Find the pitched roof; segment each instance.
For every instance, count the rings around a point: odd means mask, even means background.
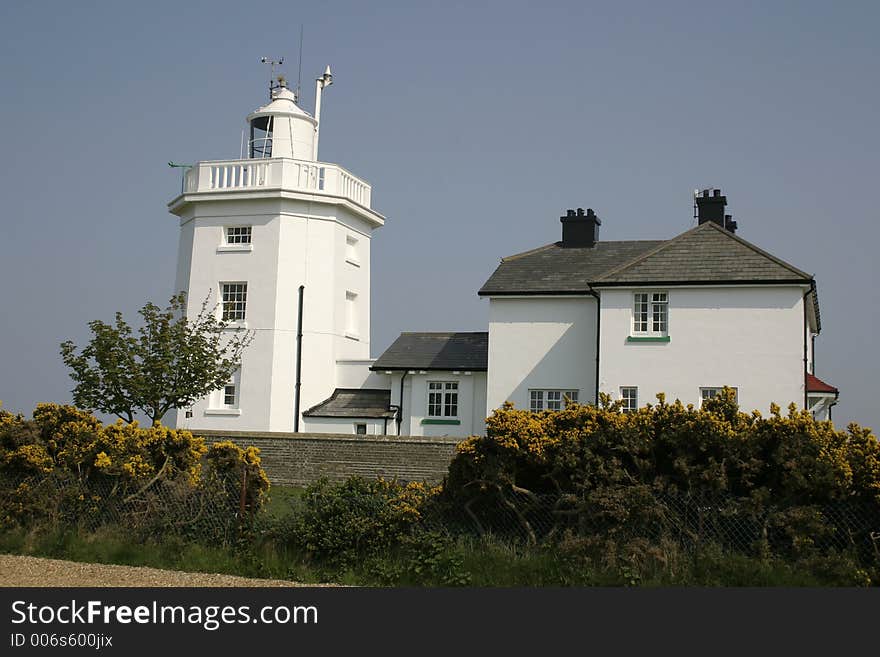
[[[837,394],[840,392],[837,388],[826,383],[817,377],[810,373],[807,373],[806,382],[806,388],[808,392],[832,393]]]
[[[773,256],[712,222],[707,222],[661,244],[654,249],[612,270],[605,272],[592,282],[598,286],[609,284],[673,283],[744,282],[810,282],[812,276]]]
[[[428,370],[458,370],[481,371],[487,370],[488,356],[488,332],[451,332],[435,333],[410,332],[401,334],[395,341],[374,363],[370,369],[375,371],[411,369]]]
[[[498,267],[478,292],[480,296],[512,294],[546,294],[587,293],[590,289],[590,283],[606,272],[625,264],[665,243],[665,241],[599,241],[592,247],[563,248],[560,242],[549,244],[531,251],[503,258]]]
[[[394,417],[394,412],[389,410],[391,390],[371,389],[354,389],[336,388],[330,398],[304,411],[303,416],[310,417],[374,418]]]
[[[565,294],[588,293],[592,287],[619,285],[697,283],[736,283],[811,282],[812,276],[773,256],[712,222],[706,222],[670,240],[598,242],[593,247],[563,248],[560,243],[550,244],[531,251],[505,258],[479,291],[480,296],[522,294]]]

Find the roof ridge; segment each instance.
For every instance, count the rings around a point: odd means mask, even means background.
[[[713,222],[706,222],[715,229],[721,232],[728,237],[731,238],[762,256],[766,257],[777,264],[789,270],[798,275],[812,280],[814,276],[801,270],[773,255],[741,237],[719,226]]]
[[[656,247],[619,266],[604,273],[596,279],[596,282],[600,282],[604,279],[642,261],[647,258],[661,251],[680,238],[695,231],[702,226],[697,226],[682,233],[677,236],[663,242]]]
[[[595,281],[599,282],[617,274],[653,256],[686,237],[698,231],[715,230],[780,266],[805,279],[812,280],[813,276],[776,257],[737,235],[711,221],[707,221],[672,238],[655,248],[628,262],[616,268],[606,272]]]
[[[525,256],[534,254],[550,248],[556,246],[557,242],[547,244],[527,251],[507,256],[501,258],[501,262],[505,262],[517,259]]]

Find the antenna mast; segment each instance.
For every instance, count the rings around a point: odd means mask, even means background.
[[[272,92],[277,88],[286,86],[286,81],[283,75],[276,75],[276,66],[280,66],[283,65],[284,59],[283,57],[278,60],[274,60],[266,57],[261,57],[261,63],[268,64],[271,66],[271,75],[269,83],[269,96],[272,101]]]
[[[304,26],[305,25],[301,24],[300,36],[299,53],[299,59],[298,57],[299,67],[298,76],[296,89],[295,94],[297,101],[301,100],[300,99],[301,88],[302,72],[302,61],[303,39]]]
[[[314,118],[316,122],[314,144],[313,160],[317,161],[318,151],[318,142],[320,126],[320,116],[322,93],[323,89],[332,84],[332,74],[329,64],[325,70],[324,74],[320,77],[316,79],[316,87],[315,110]]]

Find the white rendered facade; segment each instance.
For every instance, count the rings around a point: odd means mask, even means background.
[[[437,371],[411,370],[404,375],[401,371],[385,375],[390,384],[391,405],[401,406],[401,377],[403,377],[402,420],[399,435],[395,423],[389,422],[388,433],[396,435],[425,436],[461,436],[480,435],[485,433],[487,378],[487,371],[441,370]],[[456,407],[454,415],[443,415],[443,410],[435,416],[430,415],[429,405],[430,383],[440,384],[455,383]],[[438,394],[452,394],[444,390]]]
[[[771,402],[785,408],[792,402],[803,409],[805,400],[805,347],[808,372],[812,370],[812,337],[816,331],[808,312],[805,321],[804,296],[809,286],[704,286],[680,287],[596,288],[600,299],[599,336],[599,391],[620,400],[622,388],[638,388],[638,406],[656,402],[656,394],[665,393],[668,403],[678,399],[699,408],[702,388],[734,387],[742,410],[767,412]],[[595,402],[597,299],[586,295],[569,297],[490,297],[489,362],[487,413],[509,401],[519,408],[530,408],[529,390],[579,390],[579,403]],[[647,290],[665,293],[668,299],[667,326],[663,337],[646,338],[634,332],[634,294]]]
[[[632,335],[633,289],[600,289],[602,311],[600,343],[600,390],[619,400],[621,387],[638,387],[638,406],[657,402],[656,395],[663,392],[669,402],[679,399],[685,404],[700,405],[700,388],[736,387],[739,406],[747,412],[756,409],[766,414],[771,403],[776,403],[784,409],[791,403],[804,407],[804,289],[793,286],[701,287],[662,288],[668,295],[668,342],[633,342],[626,339]]]
[[[595,398],[596,301],[592,296],[561,297],[495,297],[490,300],[489,325],[489,361],[487,399],[487,414],[508,400],[519,408],[530,409],[530,390],[577,390],[580,403],[591,403]]]
[[[370,242],[373,230],[383,225],[385,218],[370,208],[370,186],[337,165],[319,162],[312,157],[315,146],[316,121],[295,105],[292,92],[282,87],[273,92],[273,102],[248,117],[249,122],[272,119],[271,152],[266,150],[266,136],[255,138],[264,157],[198,163],[186,173],[184,192],[169,202],[169,210],[181,219],[176,290],[188,293],[188,315],[195,316],[207,297],[211,306],[217,304],[224,284],[246,283],[245,318],[238,327],[255,332],[254,341],[246,350],[234,384],[237,388],[234,404],[227,404],[222,390],[177,413],[177,426],[207,429],[273,431],[295,430],[296,362],[300,286],[303,290],[300,412],[328,397],[337,385],[338,361],[370,358]],[[225,228],[250,226],[250,244],[227,243]]]

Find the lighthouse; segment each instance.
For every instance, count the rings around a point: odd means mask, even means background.
[[[177,411],[177,426],[200,429],[288,432],[299,430],[303,411],[329,397],[338,385],[347,385],[353,369],[369,373],[366,367],[353,367],[370,357],[370,245],[373,231],[383,225],[385,218],[371,207],[371,185],[338,164],[318,161],[321,95],[333,81],[329,66],[317,80],[314,115],[301,108],[297,97],[280,76],[272,80],[269,102],[247,115],[243,159],[200,161],[185,171],[181,192],[167,204],[170,212],[180,218],[176,291],[187,292],[187,316],[196,317],[206,297],[218,316],[229,322],[228,331],[253,330],[255,338],[244,353],[240,369],[225,386],[188,408]]]

